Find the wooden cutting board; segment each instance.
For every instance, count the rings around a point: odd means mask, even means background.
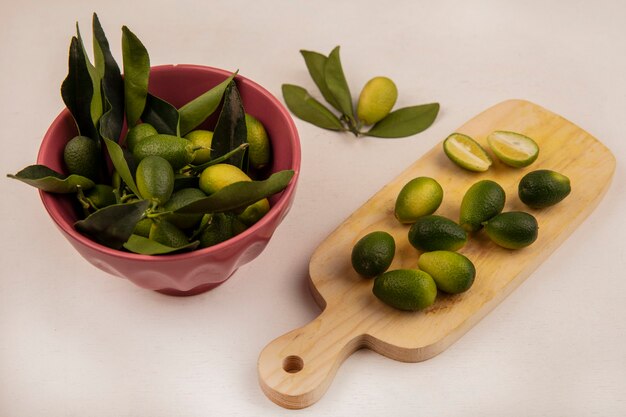
[[[534,139],[540,147],[539,158],[529,168],[513,169],[494,159],[494,164],[486,173],[472,173],[457,167],[445,156],[441,144],[437,145],[359,208],[320,244],[311,258],[309,270],[312,293],[323,311],[315,320],[272,341],[260,354],[258,366],[260,384],[265,394],[280,406],[296,409],[307,407],[320,399],[329,386],[340,364],[357,349],[368,348],[393,359],[408,362],[422,361],[439,354],[464,334],[518,286],[557,248],[594,209],[608,188],[615,168],[615,158],[605,146],[586,132],[563,118],[527,101],[509,100],[488,109],[456,130],[471,136],[487,149],[486,136],[494,130],[507,130],[522,133]],[[419,252],[407,242],[408,226],[400,224],[394,217],[395,198],[405,183],[418,176],[428,176],[437,180],[444,189],[443,203],[436,213],[458,221],[461,200],[466,190],[477,181],[489,178],[499,183],[507,193],[505,211],[517,210],[528,211],[538,219],[539,237],[535,243],[524,249],[513,251],[497,247],[481,232],[474,234],[460,251],[475,263],[477,274],[473,287],[465,293],[454,296],[439,294],[433,306],[419,312],[399,311],[385,305],[372,294],[373,281],[357,275],[351,266],[351,248],[365,234],[379,229],[391,233],[396,241],[396,255],[390,268],[416,268]],[[518,182],[525,173],[538,169],[552,169],[570,177],[573,191],[563,202],[546,209],[530,209],[521,203],[517,195]]]

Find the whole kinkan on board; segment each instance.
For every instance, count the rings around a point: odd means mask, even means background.
[[[362,277],[374,278],[372,294],[389,306],[402,310],[423,310],[434,303],[438,293],[459,294],[468,291],[474,283],[477,272],[471,260],[457,251],[461,250],[474,234],[484,232],[495,245],[508,250],[518,250],[530,245],[538,239],[539,225],[533,214],[520,211],[504,211],[507,196],[501,185],[490,179],[482,179],[475,182],[465,191],[459,209],[458,223],[451,219],[435,214],[444,199],[444,190],[435,178],[415,177],[404,184],[395,201],[394,214],[397,221],[408,227],[408,243],[416,250],[417,268],[388,269],[393,261],[396,241],[385,231],[370,232],[354,245],[352,253],[352,267]],[[571,190],[569,178],[555,171],[542,169],[529,172],[521,178],[518,184],[518,198],[531,209],[542,209],[558,203],[567,197]],[[526,168],[538,158],[539,148],[536,142],[527,136],[511,131],[493,131],[486,139],[492,152],[508,168]],[[461,169],[475,173],[488,171],[494,160],[476,140],[465,134],[453,133],[444,140],[443,148],[445,155]],[[467,175],[459,170],[458,175]],[[373,265],[377,268],[364,268]]]

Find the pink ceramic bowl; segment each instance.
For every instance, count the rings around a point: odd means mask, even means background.
[[[111,249],[94,242],[74,229],[73,224],[79,217],[70,197],[40,192],[42,202],[53,220],[66,238],[85,259],[102,270],[117,276],[126,278],[141,287],[171,295],[194,295],[216,287],[230,277],[237,268],[251,261],[261,253],[276,229],[288,212],[293,202],[300,168],[301,154],[298,134],[290,114],[276,98],[261,86],[250,80],[238,75],[236,79],[246,112],[252,114],[264,124],[271,139],[273,150],[272,172],[287,169],[295,170],[295,174],[287,188],[270,199],[271,209],[262,219],[244,232],[227,241],[211,247],[181,254],[157,256],[140,255]],[[149,91],[178,107],[226,79],[231,73],[215,68],[192,65],[168,65],[151,68]],[[62,154],[65,143],[78,133],[70,113],[66,109],[57,117],[48,130],[42,142],[36,163],[46,165],[53,169],[63,172]],[[202,127],[209,128],[216,122],[209,120]]]

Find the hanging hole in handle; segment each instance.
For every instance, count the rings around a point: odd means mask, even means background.
[[[291,355],[286,357],[283,361],[283,368],[286,372],[291,373],[296,373],[302,370],[304,366],[304,362],[302,358],[295,355]]]

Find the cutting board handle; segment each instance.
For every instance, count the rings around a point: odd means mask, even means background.
[[[268,344],[261,353],[258,361],[259,381],[264,392],[272,401],[285,408],[298,409],[306,407],[314,403],[325,393],[341,363],[355,351],[363,346],[363,332],[350,316],[342,318],[342,310],[328,307],[316,319],[304,326],[279,337]]]

